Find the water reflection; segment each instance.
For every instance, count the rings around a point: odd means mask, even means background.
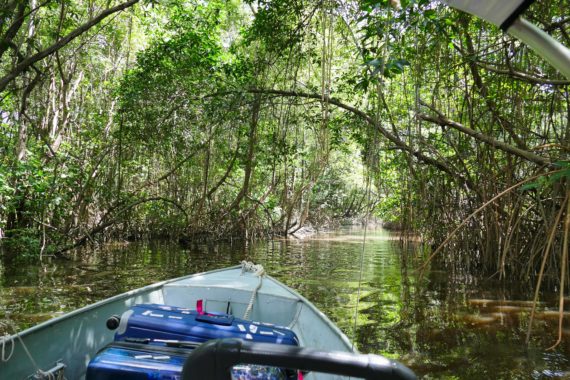
[[[237,264],[244,259],[263,264],[268,273],[300,292],[330,317],[349,337],[353,336],[355,308],[358,302],[356,344],[361,351],[379,353],[405,361],[423,378],[468,379],[494,378],[499,379],[559,378],[570,376],[569,345],[564,343],[552,352],[544,350],[556,340],[558,315],[556,295],[545,291],[537,313],[530,348],[524,344],[530,309],[531,285],[519,283],[507,283],[467,275],[455,269],[433,267],[423,278],[418,276],[416,270],[425,258],[411,247],[402,250],[395,237],[382,230],[368,231],[366,246],[362,246],[362,230],[347,230],[339,232],[324,234],[303,240],[277,240],[250,245],[230,244],[196,244],[185,250],[175,244],[162,242],[113,244],[98,250],[77,252],[73,261],[56,260],[39,265],[28,265],[0,262],[0,320],[8,315],[21,329],[101,299],[160,280]],[[361,253],[363,257],[362,283],[359,271]],[[570,339],[570,330],[564,330],[565,339]],[[570,323],[569,312],[563,316]]]

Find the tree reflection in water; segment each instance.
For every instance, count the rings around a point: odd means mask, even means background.
[[[356,345],[361,352],[377,353],[403,361],[424,378],[474,379],[489,378],[502,379],[560,377],[570,374],[570,347],[565,341],[553,351],[545,350],[556,341],[557,325],[556,294],[543,291],[529,347],[525,345],[532,295],[532,285],[474,276],[459,268],[432,265],[422,278],[417,271],[425,257],[412,246],[402,247],[395,236],[379,228],[369,232],[365,246],[356,338]],[[96,250],[77,252],[71,261],[48,261],[41,265],[0,262],[0,321],[7,316],[22,329],[63,313],[128,290],[169,278],[237,264],[244,259],[263,264],[269,274],[300,292],[331,318],[349,337],[353,336],[354,316],[359,284],[359,258],[362,251],[362,229],[348,229],[340,232],[321,234],[301,240],[277,240],[246,245],[234,244],[195,244],[184,250],[176,244],[162,242],[115,244]],[[570,319],[570,312],[564,315],[565,321]]]

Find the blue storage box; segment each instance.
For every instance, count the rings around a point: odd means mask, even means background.
[[[85,380],[180,380],[184,362],[192,350],[122,342],[114,342],[103,349],[90,362],[87,368]],[[275,367],[271,367],[245,364],[233,367],[231,374],[233,380],[296,380],[296,372]]]
[[[149,379],[158,380],[180,380],[183,365],[191,350],[179,349],[164,347],[149,346],[142,344],[133,344],[116,342],[109,345],[99,352],[96,357],[91,360],[87,368],[86,376],[86,380],[108,380],[112,379],[131,380],[145,380]]]
[[[230,338],[237,338],[259,342],[273,343],[298,346],[299,342],[296,334],[288,328],[240,319],[227,314],[205,313],[201,314],[194,310],[157,304],[145,304],[134,306],[122,315],[115,336],[116,341],[139,341],[152,344],[165,345],[188,342],[200,343],[211,339]]]

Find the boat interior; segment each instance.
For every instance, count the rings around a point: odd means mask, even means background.
[[[40,370],[48,372],[65,366],[65,379],[83,379],[88,364],[101,348],[113,341],[114,333],[105,326],[109,316],[120,315],[136,304],[162,304],[179,307],[195,308],[200,299],[205,312],[228,313],[241,318],[288,327],[296,333],[301,346],[316,349],[350,352],[354,351],[347,337],[320,311],[300,295],[269,276],[258,276],[254,273],[242,271],[241,266],[199,274],[192,275],[151,285],[104,300],[41,324],[23,332],[13,339],[15,349],[9,366],[1,363],[3,378],[26,378]],[[324,375],[327,379],[337,377]]]

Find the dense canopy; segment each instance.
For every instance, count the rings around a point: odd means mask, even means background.
[[[330,227],[342,222],[374,217],[413,233],[433,249],[446,241],[445,260],[452,265],[492,274],[528,277],[540,272],[557,273],[567,261],[569,227],[570,82],[521,42],[485,22],[434,1],[264,0],[66,1],[8,0],[0,10],[0,239],[7,255],[32,258],[49,254],[63,255],[71,248],[104,239],[175,238],[259,238],[276,234],[286,236],[306,226]],[[565,45],[570,45],[570,22],[564,1],[537,1],[524,15]]]

